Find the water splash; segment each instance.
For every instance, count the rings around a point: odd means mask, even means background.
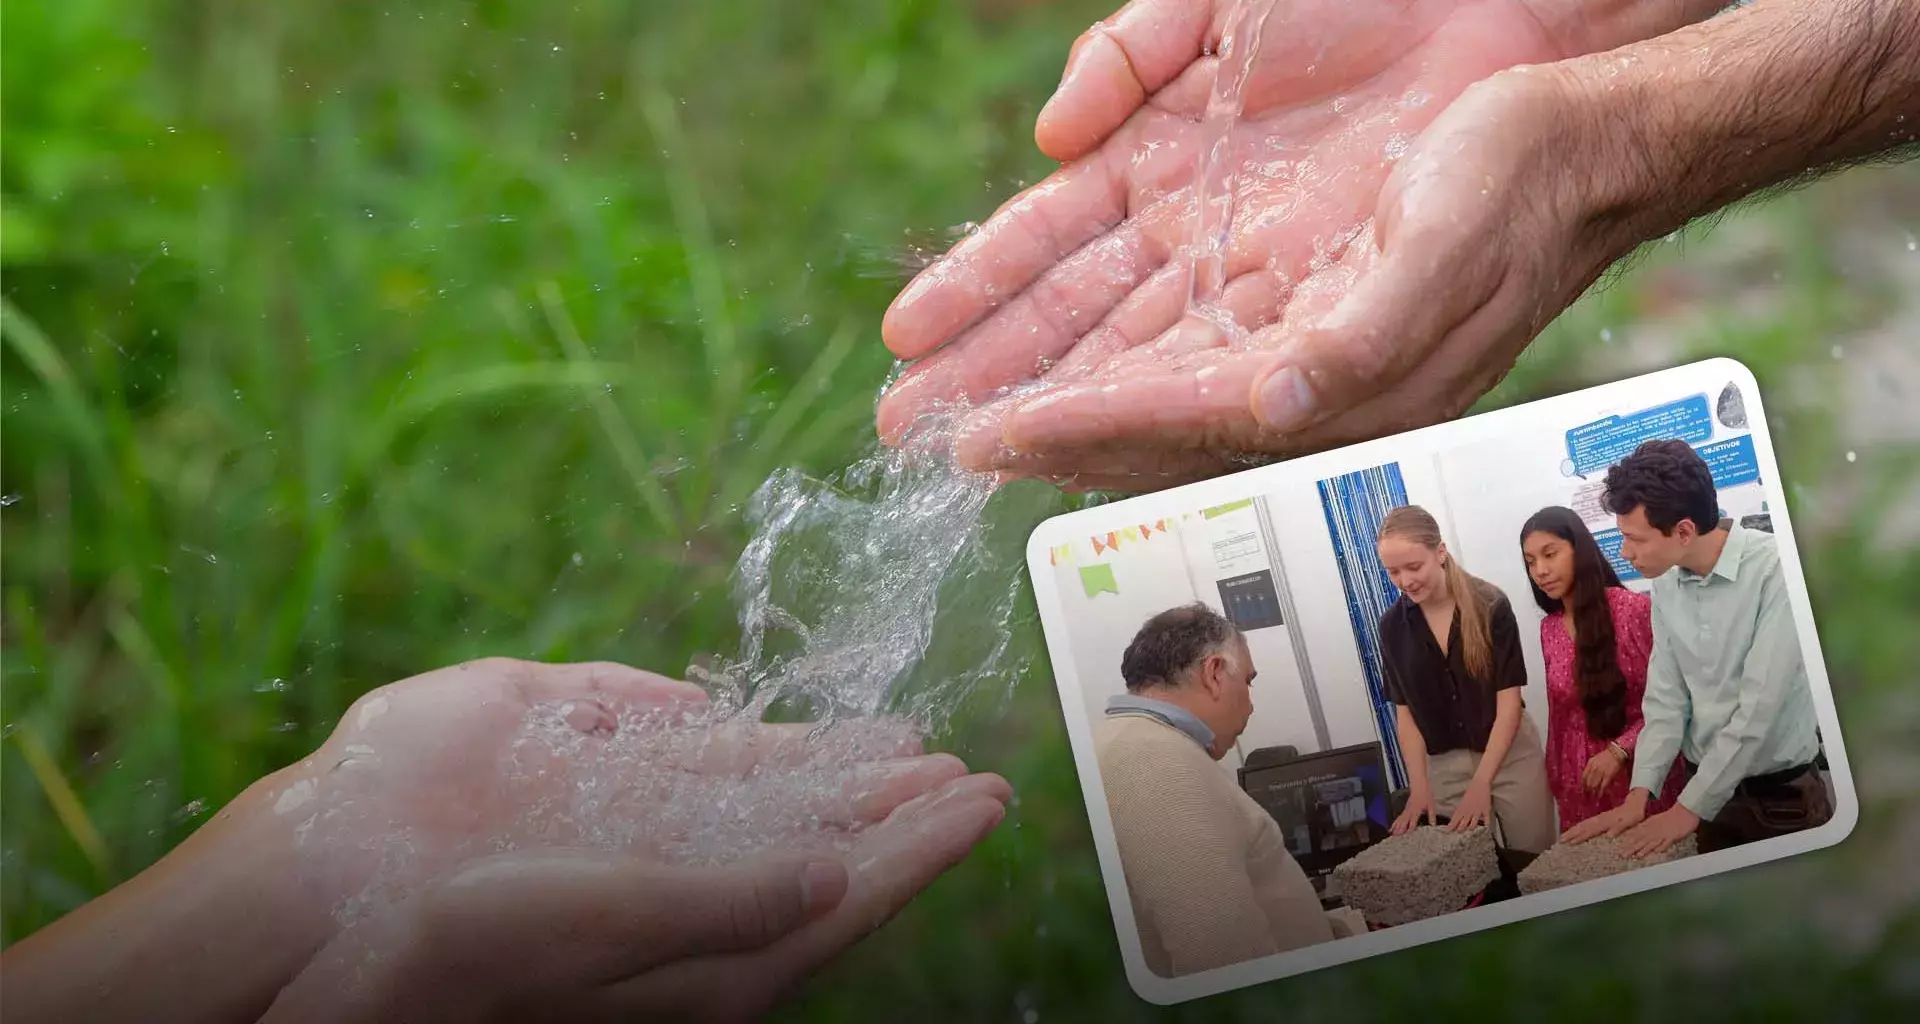
[[[756,494],[749,517],[756,530],[736,568],[734,581],[743,641],[739,656],[723,663],[713,680],[716,702],[757,719],[776,708],[792,708],[828,719],[886,714],[904,718],[929,734],[941,731],[956,701],[987,679],[1011,680],[1020,667],[1005,662],[1008,622],[1023,581],[1018,563],[986,543],[982,523],[996,484],[991,476],[963,471],[953,462],[951,430],[957,411],[897,449],[879,448],[831,479],[813,479],[792,468],[775,473]],[[936,640],[936,621],[946,619],[950,635],[964,631],[977,641],[936,660],[942,679],[918,671]]]
[[[283,812],[303,818],[296,831],[314,869],[335,873],[347,895],[333,910],[343,926],[405,898],[422,883],[476,857],[556,845],[614,850],[672,863],[718,866],[774,851],[853,852],[873,820],[858,810],[912,764],[899,757],[942,731],[971,696],[998,683],[1005,698],[1027,662],[1011,645],[1022,588],[1025,533],[1058,499],[1050,490],[1025,491],[1046,506],[1023,507],[1019,489],[996,489],[993,477],[960,470],[952,456],[952,429],[964,409],[922,426],[913,442],[897,450],[879,447],[838,474],[819,480],[792,469],[778,471],[757,491],[748,516],[754,531],[733,573],[743,638],[737,654],[691,674],[710,691],[704,707],[613,709],[574,702],[535,703],[497,749],[487,778],[466,780],[507,813],[472,832],[436,833],[382,800],[379,750],[351,747],[318,787],[289,801]]]

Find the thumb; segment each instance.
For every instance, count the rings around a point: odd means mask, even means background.
[[[1491,295],[1492,289],[1478,287],[1466,266],[1441,267],[1446,261],[1416,238],[1398,251],[1385,254],[1325,316],[1300,331],[1254,379],[1251,400],[1255,417],[1266,429],[1295,434],[1391,389],[1432,356],[1448,334]]]

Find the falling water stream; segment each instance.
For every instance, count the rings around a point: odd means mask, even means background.
[[[367,820],[382,804],[342,777],[324,800],[299,808],[302,848],[339,860],[343,844],[365,883],[335,911],[344,923],[401,898],[426,878],[471,857],[532,846],[573,845],[632,851],[678,863],[721,864],[771,850],[850,849],[860,832],[836,818],[834,807],[877,783],[860,768],[899,751],[904,740],[939,736],[961,704],[985,686],[1009,692],[1025,665],[1009,644],[1021,589],[1024,539],[1042,509],[1015,510],[1005,536],[990,544],[994,477],[961,471],[952,459],[951,433],[966,410],[949,410],[917,429],[914,442],[897,449],[880,446],[836,476],[818,480],[791,468],[774,473],[755,494],[748,518],[753,531],[733,574],[743,642],[737,654],[688,671],[712,696],[703,710],[612,709],[593,730],[581,730],[573,704],[536,704],[499,754],[498,799],[520,811],[509,828],[447,844],[398,821]],[[1231,132],[1271,0],[1250,0],[1237,9],[1225,34],[1196,174],[1191,310],[1206,316],[1220,297],[1227,237],[1232,215]],[[812,723],[802,741],[778,757],[735,763],[741,736],[769,719]]]
[[[1215,310],[1225,287],[1225,263],[1233,215],[1232,132],[1242,113],[1245,91],[1260,45],[1260,38],[1274,0],[1246,0],[1235,7],[1221,41],[1216,76],[1202,120],[1202,143],[1195,179],[1196,189],[1191,248],[1192,273],[1187,312],[1212,319],[1225,319]]]

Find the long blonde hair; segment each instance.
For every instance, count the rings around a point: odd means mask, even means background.
[[[1486,591],[1492,589],[1491,585],[1466,572],[1450,551],[1442,562],[1446,580],[1459,612],[1464,665],[1471,675],[1485,682],[1491,675],[1492,646],[1490,622],[1490,603]],[[1383,519],[1379,532],[1379,539],[1396,536],[1439,553],[1443,540],[1438,523],[1431,514],[1419,506],[1409,505],[1393,509]]]

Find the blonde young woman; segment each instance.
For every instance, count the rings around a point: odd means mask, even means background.
[[[1397,835],[1444,814],[1455,831],[1493,823],[1504,847],[1539,854],[1553,844],[1557,831],[1541,739],[1521,703],[1526,676],[1515,615],[1507,597],[1498,588],[1467,573],[1444,544],[1434,517],[1416,505],[1393,509],[1383,521],[1378,540],[1379,558],[1402,597],[1381,617],[1380,644],[1387,694],[1397,707],[1397,733],[1410,781],[1410,800],[1392,828]]]

